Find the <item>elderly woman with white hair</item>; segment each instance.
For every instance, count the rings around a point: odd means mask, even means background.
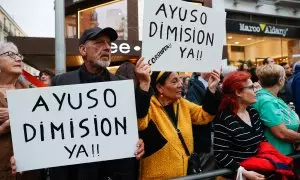
[[[25,84],[17,80],[22,72],[22,65],[23,55],[19,54],[18,49],[13,43],[7,42],[0,42],[0,179],[3,180],[16,180],[14,179],[23,180],[28,179],[32,180],[36,180],[41,178],[40,173],[36,171],[26,172],[21,175],[13,176],[10,163],[10,159],[13,154],[12,139],[11,139],[9,115],[7,107],[6,92],[8,90],[27,88]]]
[[[294,110],[289,107],[282,99],[278,98],[278,93],[280,89],[284,86],[285,80],[285,71],[283,67],[279,65],[273,64],[258,67],[257,71],[257,75],[260,83],[262,87],[257,93],[257,102],[253,105],[259,113],[260,117],[264,124],[267,128],[265,132],[265,136],[270,143],[278,150],[283,154],[288,155],[294,152],[294,144],[300,142],[300,133],[297,132],[299,128],[300,122],[299,117]]]

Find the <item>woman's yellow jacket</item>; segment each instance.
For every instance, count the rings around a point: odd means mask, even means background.
[[[161,105],[155,96],[152,96],[150,102],[148,113],[145,117],[138,120],[138,126],[141,138],[145,140],[145,156],[140,162],[140,179],[166,179],[181,176],[185,176],[186,174],[188,162],[188,157],[185,152],[183,146],[171,121],[168,116],[164,111]],[[192,124],[207,124],[213,120],[214,116],[205,111],[202,107],[182,98],[173,103],[173,108],[176,112],[177,104],[179,105],[178,113],[178,122],[177,126],[180,130],[183,136],[190,153],[193,153],[193,139]]]

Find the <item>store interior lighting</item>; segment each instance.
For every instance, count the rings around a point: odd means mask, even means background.
[[[292,56],[293,58],[297,58],[300,57],[300,54],[293,54]]]

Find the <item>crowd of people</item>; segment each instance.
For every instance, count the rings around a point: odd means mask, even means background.
[[[185,78],[183,82],[177,72],[152,72],[150,65],[146,64],[142,56],[135,65],[128,63],[122,65],[115,75],[107,70],[111,60],[111,43],[119,37],[113,28],[94,28],[86,29],[79,40],[79,51],[84,63],[78,70],[55,76],[51,71],[42,70],[38,78],[47,85],[55,86],[134,79],[135,89],[137,121],[140,140],[137,143],[136,158],[132,158],[101,162],[55,167],[45,170],[37,170],[20,173],[16,173],[16,161],[13,156],[13,149],[10,128],[10,121],[6,96],[6,90],[26,88],[29,87],[18,79],[22,72],[22,63],[23,57],[13,43],[7,42],[0,42],[0,179],[7,180],[23,179],[38,180],[46,179],[45,174],[50,176],[50,180],[85,180],[108,179],[166,179],[188,175],[191,156],[196,156],[201,163],[199,172],[205,172],[220,168],[229,168],[235,172],[233,176],[223,177],[232,180],[236,174],[240,174],[249,180],[277,178],[295,179],[297,174],[293,172],[293,167],[298,165],[288,156],[294,153],[299,149],[300,135],[299,131],[300,89],[300,63],[295,64],[293,73],[288,63],[276,65],[271,58],[266,58],[264,65],[258,67],[254,71],[249,69],[246,64],[242,64],[240,69],[230,73],[221,81],[221,73],[218,69],[210,72],[194,72],[191,78]],[[276,164],[286,171],[280,171]]]

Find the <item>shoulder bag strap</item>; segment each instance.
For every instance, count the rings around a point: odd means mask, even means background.
[[[190,153],[185,142],[181,132],[179,128],[177,128],[175,124],[171,119],[164,109],[163,106],[162,108],[164,112],[168,117],[176,131],[179,138],[181,142],[185,152],[187,156],[190,156]],[[177,122],[178,122],[179,106],[179,104],[177,104],[177,109],[175,117]]]

